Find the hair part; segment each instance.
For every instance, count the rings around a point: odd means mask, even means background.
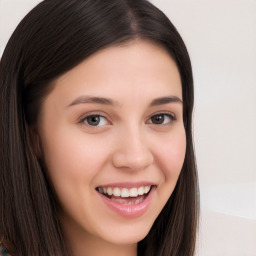
[[[145,0],[44,0],[31,11],[20,23],[11,37],[3,54],[0,66],[0,118],[1,122],[0,135],[0,164],[1,168],[0,179],[0,241],[12,255],[19,256],[29,255],[44,256],[50,255],[61,256],[71,255],[60,225],[58,217],[58,203],[46,171],[35,152],[29,130],[35,124],[40,113],[40,108],[44,99],[54,87],[54,81],[60,76],[76,66],[89,56],[101,49],[115,45],[121,45],[134,40],[149,40],[165,48],[176,63],[180,73],[182,83],[183,109],[183,119],[186,132],[187,146],[185,159],[178,182],[173,193],[148,234],[138,245],[138,256],[149,256],[179,256],[183,255],[190,256],[194,255],[198,217],[198,184],[191,129],[194,96],[192,70],[189,56],[184,43],[178,32],[169,20],[161,11]]]

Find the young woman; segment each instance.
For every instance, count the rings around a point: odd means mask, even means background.
[[[9,41],[2,57],[0,69],[0,116],[1,120],[0,183],[0,244],[11,256],[54,256],[58,255],[81,256],[103,255],[140,256],[193,256],[195,247],[198,212],[198,186],[191,130],[193,102],[193,83],[191,65],[186,48],[178,32],[165,15],[146,0],[45,0],[37,6],[22,20]]]

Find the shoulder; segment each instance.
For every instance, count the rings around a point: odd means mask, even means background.
[[[0,247],[0,256],[10,256],[4,248]]]

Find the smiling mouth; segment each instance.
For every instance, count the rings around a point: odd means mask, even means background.
[[[145,200],[145,198],[149,195],[151,191],[154,186],[150,185],[151,186],[143,186],[130,188],[110,187],[97,187],[96,190],[97,191],[101,194],[109,199],[110,199],[121,204],[128,205],[136,205],[140,203]]]

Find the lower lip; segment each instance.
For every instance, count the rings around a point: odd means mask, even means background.
[[[136,218],[142,215],[146,212],[149,207],[152,200],[153,195],[155,191],[155,187],[152,187],[151,191],[149,193],[145,199],[141,202],[139,204],[133,205],[122,204],[112,200],[103,195],[99,193],[98,193],[105,204],[113,211],[124,217]]]

